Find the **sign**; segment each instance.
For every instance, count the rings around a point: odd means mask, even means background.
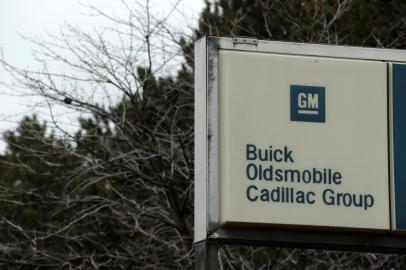
[[[392,177],[393,181],[392,188],[392,226],[395,231],[406,231],[406,198],[404,194],[406,191],[406,169],[405,165],[406,159],[406,127],[405,122],[406,110],[405,106],[406,98],[406,64],[394,64],[390,66],[391,79],[390,77],[392,98],[391,101],[393,110],[392,111],[392,121],[393,139],[392,146],[393,152]]]
[[[219,51],[219,99],[220,211],[220,225],[241,225],[241,223],[300,226],[331,227],[388,230],[390,226],[387,115],[387,68],[385,63],[374,61],[346,60],[335,58],[310,57],[231,51]]]
[[[325,122],[325,88],[323,87],[308,86],[296,85],[290,85],[290,93],[291,121],[323,122]]]
[[[195,43],[195,243],[205,241],[268,244],[273,241],[277,244],[306,247],[339,248],[375,251],[406,251],[406,236],[401,235],[406,231],[406,166],[406,126],[403,121],[406,114],[406,56],[405,51],[264,41],[245,38],[206,37]]]

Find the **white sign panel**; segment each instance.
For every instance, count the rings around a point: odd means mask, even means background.
[[[388,162],[387,89],[387,64],[379,61],[354,60],[304,56],[220,50],[219,55],[218,84],[219,102],[219,225],[261,224],[350,228],[380,230],[390,230]]]

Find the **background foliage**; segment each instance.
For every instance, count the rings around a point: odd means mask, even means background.
[[[0,269],[191,269],[193,265],[193,104],[193,41],[205,34],[224,36],[238,35],[277,40],[379,47],[406,48],[406,5],[399,0],[231,0],[207,1],[191,37],[166,24],[166,18],[159,18],[152,14],[147,1],[122,1],[128,12],[128,18],[117,17],[93,7],[93,12],[109,21],[113,27],[89,33],[68,25],[60,35],[30,40],[39,47],[41,69],[30,70],[14,66],[0,59],[2,65],[15,79],[6,87],[41,97],[49,108],[52,122],[44,123],[34,115],[24,117],[17,128],[3,134],[8,148],[0,157]],[[308,269],[401,269],[406,267],[404,256],[271,248],[233,247],[225,246],[220,249],[219,258],[223,269],[295,269],[307,265]],[[57,105],[73,111],[85,113],[78,121],[80,128],[74,132],[64,129],[54,117],[54,110]],[[51,61],[61,62],[73,72],[60,73],[48,66]],[[179,56],[183,59],[174,65],[168,60]],[[171,71],[169,75],[160,71],[168,65]]]

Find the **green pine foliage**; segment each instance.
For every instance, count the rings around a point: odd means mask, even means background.
[[[111,107],[92,107],[93,115],[78,119],[80,129],[72,136],[51,129],[34,115],[23,118],[16,129],[3,134],[8,149],[0,156],[0,269],[191,269],[193,265],[193,181],[194,177],[193,142],[193,64],[193,40],[185,37],[179,41],[185,60],[174,76],[158,76],[145,67],[138,67],[135,75],[143,85],[136,94],[124,95],[119,103]],[[224,36],[248,36],[275,40],[386,47],[405,48],[406,7],[401,0],[339,0],[220,0],[213,3],[208,0],[200,16],[198,27],[194,32],[194,39],[206,34]],[[384,269],[406,267],[403,258],[398,256],[363,255],[356,253],[318,252],[271,248],[222,247],[220,254],[226,269],[296,269],[296,259],[302,254],[309,256],[314,269],[361,269],[379,265]],[[331,261],[338,262],[335,267]]]
[[[196,32],[198,37],[205,34],[224,36],[249,36],[266,39],[285,41],[323,43],[360,46],[404,48],[406,40],[404,35],[406,28],[405,15],[406,7],[402,0],[376,0],[354,1],[317,0],[219,0],[212,4],[206,0],[206,7],[202,12]]]

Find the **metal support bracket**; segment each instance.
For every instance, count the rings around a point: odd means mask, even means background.
[[[239,37],[233,37],[233,44],[245,44],[254,45],[258,45],[258,40],[253,38]]]
[[[201,241],[194,244],[195,258],[195,270],[215,270],[219,268],[218,257],[218,243],[214,241],[204,240],[205,241]]]

